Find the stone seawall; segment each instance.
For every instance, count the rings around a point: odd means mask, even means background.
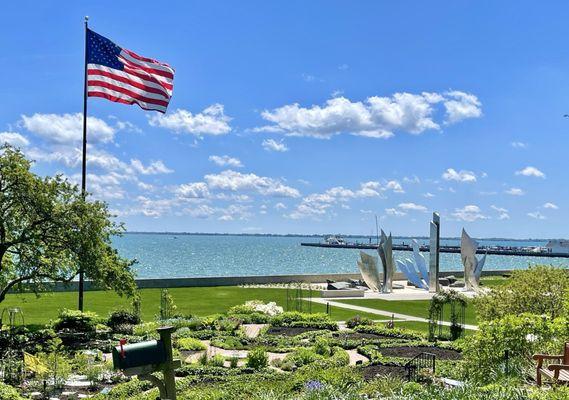
[[[136,282],[139,288],[162,288],[195,287],[234,286],[252,284],[282,284],[294,282],[315,283],[321,283],[327,280],[340,281],[345,281],[349,279],[360,279],[361,275],[357,272],[352,274],[323,274],[301,275],[286,275],[252,276],[214,277],[171,278],[136,279]],[[57,282],[49,285],[49,290],[54,291],[78,291],[78,282],[73,282],[65,284]],[[494,271],[483,271],[482,276],[499,276],[511,273],[509,270],[498,270]],[[443,277],[453,275],[459,278],[464,276],[463,271],[446,271],[439,273],[439,277]],[[89,281],[85,281],[85,290],[99,290]],[[402,273],[395,273],[395,280],[403,280],[405,279]]]

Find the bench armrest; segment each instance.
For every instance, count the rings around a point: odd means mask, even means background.
[[[569,365],[563,364],[550,364],[548,367],[549,370],[552,371],[568,370],[569,372]]]
[[[552,355],[540,354],[536,354],[532,356],[534,360],[552,360],[561,359],[565,356],[563,355]]]

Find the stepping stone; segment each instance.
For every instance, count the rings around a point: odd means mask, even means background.
[[[449,286],[450,284],[449,280],[446,278],[439,278],[439,284],[442,286]]]
[[[29,394],[29,397],[32,399],[41,399],[43,398],[43,394],[40,392],[33,392]]]
[[[465,283],[461,281],[457,281],[455,282],[451,284],[450,283],[450,287],[456,288],[460,288],[465,287]]]
[[[457,278],[455,276],[451,275],[449,276],[446,277],[446,278],[449,282],[451,286],[457,281]]]
[[[77,392],[66,391],[61,393],[61,397],[62,399],[73,400],[77,399]]]

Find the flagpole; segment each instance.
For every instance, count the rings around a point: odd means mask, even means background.
[[[87,50],[87,46],[88,16],[85,16],[84,24],[85,28],[85,51],[84,74],[84,88],[83,92],[84,96],[83,103],[83,130],[82,153],[82,182],[81,191],[84,202],[86,198],[86,166],[87,144],[87,63],[88,59]],[[79,266],[78,305],[78,310],[83,311],[84,301],[84,277],[83,260],[80,260]]]

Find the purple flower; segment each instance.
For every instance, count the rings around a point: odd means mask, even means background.
[[[309,391],[316,391],[321,390],[324,388],[324,384],[319,381],[315,380],[312,380],[305,383],[305,389]]]

